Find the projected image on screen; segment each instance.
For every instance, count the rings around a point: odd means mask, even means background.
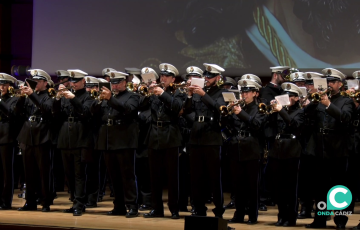
[[[220,1],[210,0],[138,0],[134,1],[122,0],[115,1],[111,0],[34,0],[33,66],[51,72],[61,68],[80,68],[92,75],[99,75],[102,69],[109,66],[121,71],[126,67],[152,67],[157,70],[159,64],[163,62],[173,63],[183,74],[188,66],[193,65],[201,67],[204,62],[217,64],[225,68],[227,75],[238,76],[248,72],[263,76],[269,76],[269,66],[284,65],[298,68],[303,71],[321,69],[327,67],[337,68],[349,74],[360,67],[359,53],[360,45],[359,35],[360,31],[360,0],[260,0],[256,1],[240,0],[224,0]]]

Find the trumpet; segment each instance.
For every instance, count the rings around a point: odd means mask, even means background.
[[[239,100],[238,100],[225,106],[225,105],[220,106],[219,111],[220,109],[220,113],[223,117],[224,116],[232,115],[233,111],[234,110],[232,110],[234,106],[239,105],[243,108],[245,105],[245,100],[243,99]]]
[[[10,96],[11,97],[22,97],[27,95],[25,94],[21,94],[21,89],[14,89],[14,87],[10,86],[8,88],[8,93]],[[2,92],[1,93],[2,95]]]
[[[56,90],[54,88],[50,88],[48,89],[48,93],[50,98],[55,98],[58,92],[60,92],[72,89],[72,87],[70,86],[67,87],[62,89]],[[62,98],[62,95],[61,96]]]
[[[136,92],[137,90],[137,89],[136,85],[132,82],[127,82],[126,87],[127,91],[132,92]]]
[[[216,82],[216,84],[219,88],[222,87],[225,82],[224,81],[222,77]]]
[[[187,84],[184,80],[183,82],[177,84],[173,83],[170,83],[168,87],[172,92],[176,91],[176,89],[180,89],[178,90],[182,93],[186,93],[188,90],[189,84]]]
[[[161,83],[154,85],[150,87],[149,87],[144,84],[140,85],[138,88],[139,95],[140,93],[143,96],[148,97],[154,94],[148,91],[151,89],[157,87],[162,87],[163,89],[164,85],[164,82],[161,82]]]
[[[326,90],[318,92],[312,93],[310,97],[312,102],[319,103],[321,100],[321,96],[327,94],[328,94],[329,99],[331,97],[329,93],[332,89],[331,87],[328,87]]]
[[[273,109],[274,105],[278,104],[277,103],[275,100],[274,103],[269,105],[267,105],[264,103],[259,103],[258,108],[259,112],[263,114],[267,114],[267,115],[271,114],[275,112]]]

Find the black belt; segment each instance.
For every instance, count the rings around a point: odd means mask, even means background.
[[[281,133],[277,134],[276,138],[274,139],[294,139],[297,137],[295,135],[291,134],[279,134]]]
[[[251,133],[249,131],[241,130],[239,131],[238,132],[238,136],[241,137],[250,137],[251,135]]]
[[[154,122],[151,122],[154,124],[158,127],[163,127],[171,124],[173,122],[169,121],[158,121]]]
[[[38,117],[33,115],[31,116],[27,119],[31,122],[39,122],[43,121],[42,117]]]
[[[127,120],[122,120],[118,119],[116,120],[112,119],[108,119],[107,122],[103,122],[103,125],[111,126],[115,125],[126,124],[134,123],[133,122],[132,120],[125,121]]]
[[[326,135],[327,134],[334,134],[335,132],[335,130],[333,129],[324,128],[320,128],[319,131],[319,133]]]
[[[77,117],[68,117],[67,122],[70,123],[78,122],[79,120],[79,118]]]
[[[195,121],[200,122],[207,122],[214,121],[214,118],[213,117],[201,116],[197,116],[196,118],[195,116]]]

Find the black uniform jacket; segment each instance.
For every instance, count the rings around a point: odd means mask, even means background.
[[[57,148],[62,149],[87,148],[92,148],[94,140],[91,126],[94,125],[90,123],[91,117],[91,107],[94,102],[84,88],[79,90],[75,92],[75,97],[72,99],[61,98],[60,100],[54,100],[53,107],[53,111],[55,115],[62,123],[59,134],[58,139]]]
[[[104,100],[101,104],[95,102],[94,104],[92,113],[101,120],[101,125],[99,129],[95,143],[95,149],[100,150],[134,149],[138,147],[138,143],[139,129],[137,120],[137,115],[139,104],[139,95],[125,90],[110,98],[108,101]]]
[[[277,135],[275,139],[274,146],[269,152],[269,156],[273,158],[282,159],[296,158],[300,157],[302,151],[300,139],[301,129],[302,131],[304,120],[304,111],[297,105],[290,106],[288,110],[284,108],[281,109],[279,113],[276,113],[278,118],[277,123]]]
[[[222,145],[223,141],[221,134],[221,128],[219,124],[220,120],[220,106],[225,105],[225,102],[221,93],[227,91],[216,86],[215,86],[207,90],[207,92],[202,98],[199,94],[194,94],[192,98],[187,98],[185,102],[184,109],[184,113],[188,114],[194,111],[195,113],[195,120],[191,130],[189,144],[194,145]],[[204,120],[202,123],[202,118]]]
[[[359,157],[360,155],[360,128],[359,124],[360,120],[360,106],[356,108],[354,105],[354,110],[352,115],[352,119],[350,124],[349,126],[349,130],[351,138],[349,140],[348,145],[349,155]]]
[[[22,123],[21,121],[21,117],[15,116],[14,111],[15,106],[18,99],[18,97],[10,97],[9,94],[6,94],[1,97],[0,102],[0,145],[5,144],[13,143],[15,142],[21,128]]]
[[[351,118],[354,107],[352,100],[342,96],[338,93],[330,98],[331,103],[328,109],[321,103],[317,104],[311,102],[305,109],[307,115],[312,117],[314,121],[314,125],[312,128],[312,135],[307,146],[307,150],[308,154],[323,158],[327,158],[348,156],[347,140],[349,139],[349,133],[348,128],[351,122]]]
[[[17,138],[18,142],[26,145],[34,146],[42,144],[52,140],[50,128],[53,116],[52,117],[52,112],[53,100],[49,96],[47,90],[42,91],[33,93],[27,97],[20,97],[17,102],[15,106],[15,114],[23,116],[26,119],[23,125]]]
[[[261,132],[264,130],[262,128],[266,119],[266,115],[258,112],[258,104],[254,101],[244,106],[238,115],[233,114],[227,117],[227,127],[230,127],[231,129],[232,136],[230,140],[231,145],[236,146],[236,151],[238,151],[240,161],[253,160],[260,160],[263,150],[262,146],[260,143]]]
[[[260,89],[260,97],[263,102],[268,105],[270,104],[271,100],[274,100],[276,95],[277,96],[281,95],[283,91],[281,87],[270,83],[265,86],[265,87]],[[270,114],[268,117],[264,126],[264,134],[266,138],[272,138],[276,136],[277,132],[277,126],[276,128],[277,122],[277,115],[275,114]]]
[[[164,149],[176,147],[180,147],[182,138],[178,124],[178,118],[180,111],[182,107],[182,96],[178,90],[175,91],[175,93],[171,93],[170,90],[166,90],[161,96],[157,96],[153,95],[149,97],[144,97],[140,99],[140,104],[141,108],[145,108],[150,105],[151,115],[151,125],[148,132],[144,142],[148,147],[150,149]]]

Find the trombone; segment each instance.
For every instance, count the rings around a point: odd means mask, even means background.
[[[233,114],[233,110],[232,110],[234,106],[239,105],[242,109],[245,105],[245,100],[243,99],[239,100],[238,100],[225,106],[226,105],[223,105],[219,107],[220,113],[222,116],[226,116],[231,115]]]

